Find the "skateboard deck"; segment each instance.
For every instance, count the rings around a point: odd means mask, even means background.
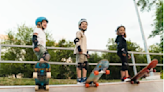
[[[107,70],[109,66],[109,61],[105,59],[101,60],[100,60],[97,65],[90,74],[86,81],[85,86],[86,87],[87,87],[95,85],[95,87],[99,86],[98,82],[97,82],[99,79],[104,73],[109,74],[111,73],[109,72],[111,71]]]
[[[158,60],[157,59],[153,59],[150,63],[139,72],[134,76],[133,76],[129,82],[131,82],[131,84],[139,84],[138,78],[139,79],[147,74],[151,72],[155,72],[156,70],[152,68],[155,68],[158,63]]]
[[[35,89],[36,91],[40,89],[50,90],[49,89],[49,80],[51,77],[51,68],[49,63],[45,61],[40,61],[36,63],[34,67],[33,78],[35,78],[35,86],[36,84]]]

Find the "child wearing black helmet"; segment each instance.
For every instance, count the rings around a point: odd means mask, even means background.
[[[131,58],[129,54],[128,55],[127,47],[126,38],[125,40],[126,36],[125,27],[121,25],[122,26],[117,27],[116,31],[117,33],[117,37],[115,41],[117,44],[117,54],[120,58],[122,63],[121,74],[121,79],[122,81],[126,81],[130,80],[128,72],[128,61],[127,63],[128,57],[130,59]]]

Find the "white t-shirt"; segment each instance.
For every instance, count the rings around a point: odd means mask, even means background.
[[[38,45],[41,45],[46,48],[46,35],[44,31],[45,30],[43,30],[40,28],[36,28],[33,33],[37,33],[38,35],[37,34]]]
[[[74,54],[75,54],[79,53],[77,47],[80,46],[83,54],[87,54],[87,39],[85,34],[80,30],[81,31],[77,31],[76,36],[76,38],[79,38],[79,42],[77,42],[74,50]]]

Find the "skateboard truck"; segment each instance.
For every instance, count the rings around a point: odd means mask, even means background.
[[[105,72],[101,70],[102,71],[94,71],[94,75],[97,75],[105,73],[106,75],[110,74],[110,70],[106,70]]]

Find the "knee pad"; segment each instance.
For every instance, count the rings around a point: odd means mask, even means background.
[[[46,52],[44,53],[42,58],[46,61],[49,61],[50,59],[50,54],[49,54]]]
[[[125,61],[123,65],[122,64],[122,69],[120,70],[124,71],[128,70],[128,65]]]
[[[88,68],[88,61],[84,61],[83,66],[83,67],[86,71]]]
[[[82,67],[82,63],[78,63],[77,68],[79,68],[81,71]]]

